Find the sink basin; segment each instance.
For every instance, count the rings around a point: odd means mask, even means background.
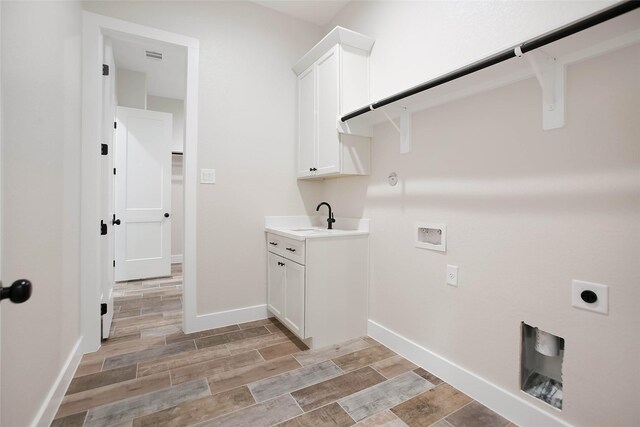
[[[314,233],[330,233],[334,231],[334,230],[325,229],[319,228],[299,228],[295,229],[291,229],[291,231],[297,232]]]

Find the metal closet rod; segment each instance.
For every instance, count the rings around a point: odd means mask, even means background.
[[[520,49],[522,54],[536,49],[599,24],[634,10],[640,6],[640,1],[634,0],[627,0],[574,22],[520,44],[458,69],[389,97],[385,98],[370,105],[354,111],[342,117],[340,121],[345,122],[351,119],[413,95],[441,85],[505,61],[517,56],[516,49]]]

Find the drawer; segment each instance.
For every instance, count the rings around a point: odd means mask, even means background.
[[[269,233],[267,233],[267,247],[268,251],[275,253],[303,265],[305,264],[305,241],[301,241]]]
[[[282,237],[279,236],[274,234],[268,233],[267,234],[267,250],[276,253],[280,253],[278,249],[282,246]]]

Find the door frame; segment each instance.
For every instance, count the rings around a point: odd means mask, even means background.
[[[2,202],[3,198],[2,185],[3,182],[2,177],[2,140],[3,128],[2,111],[1,74],[1,60],[2,56],[0,51],[0,279],[2,279],[2,275],[4,262],[3,253],[3,241],[1,236],[4,236],[3,231],[2,222],[3,215]],[[1,408],[2,406],[2,393],[1,369],[2,363],[1,364],[2,355],[2,310],[0,306],[0,414],[2,414]],[[2,5],[0,5],[0,25],[1,23],[1,17]],[[0,29],[0,35],[1,33],[1,27]]]
[[[199,60],[199,40],[194,38],[84,11],[82,34],[82,118],[81,223],[80,296],[82,347],[84,353],[97,351],[100,347],[100,291],[101,281],[100,220],[109,220],[100,216],[101,185],[100,158],[102,91],[103,36],[116,33],[156,40],[187,48],[187,75],[185,99],[185,127],[183,165],[184,183],[184,239],[183,262],[183,330],[188,333],[195,331],[197,313],[196,290],[196,225],[198,96]]]

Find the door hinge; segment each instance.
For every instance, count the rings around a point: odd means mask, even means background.
[[[117,129],[117,122],[114,122],[114,129]]]
[[[109,65],[107,64],[103,64],[102,67],[102,75],[104,76],[108,76],[109,74]]]
[[[106,144],[101,144],[101,155],[108,155],[108,145]]]
[[[113,174],[116,175],[116,168],[113,169]]]
[[[116,265],[116,261],[114,259],[113,261],[113,267],[117,266]]]
[[[101,315],[103,315],[107,314],[107,303],[101,303],[101,311],[100,309]]]
[[[100,234],[102,235],[106,235],[107,233],[107,224],[102,220],[101,219],[100,228]]]

